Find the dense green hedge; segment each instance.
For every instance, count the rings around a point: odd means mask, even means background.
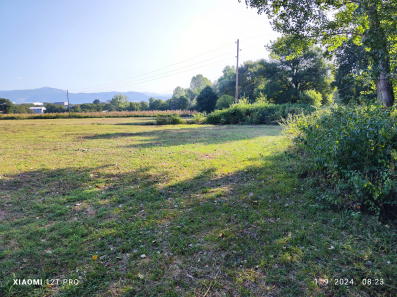
[[[309,175],[321,177],[318,184],[323,189],[318,194],[317,199],[326,200],[334,204],[349,206],[355,209],[367,209],[380,215],[393,212],[397,204],[397,179],[395,169],[397,165],[397,109],[378,106],[367,106],[363,107],[335,107],[318,111],[309,116],[303,116],[289,122],[288,132],[296,136],[294,140],[298,147],[304,151],[306,156],[302,165]]]
[[[315,108],[309,105],[303,104],[283,104],[277,105],[265,103],[246,104],[242,103],[243,104],[235,104],[228,108],[229,109],[215,111],[208,115],[206,121],[207,124],[275,124],[283,118],[286,118],[289,114],[293,115],[308,114],[316,110]]]

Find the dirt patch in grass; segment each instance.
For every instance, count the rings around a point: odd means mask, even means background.
[[[7,217],[7,212],[3,211],[0,210],[0,221],[5,221]]]

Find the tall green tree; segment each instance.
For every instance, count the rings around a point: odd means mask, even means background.
[[[211,81],[207,78],[205,78],[202,74],[198,74],[198,75],[192,77],[190,84],[190,88],[196,95],[200,93],[206,86],[211,86]]]
[[[189,87],[188,89],[183,90],[185,91],[185,97],[189,99],[192,102],[197,96],[197,94],[193,92]]]
[[[183,88],[179,86],[175,88],[173,92],[172,98],[178,98],[185,95],[185,92]]]
[[[169,105],[169,108],[172,110],[186,110],[189,106],[190,101],[185,96],[181,96],[178,98],[171,98]]]
[[[160,110],[161,106],[163,102],[161,99],[154,99],[152,96],[150,99],[149,97],[149,102],[148,109],[151,110]]]
[[[257,95],[255,91],[258,87],[267,83],[267,79],[257,70],[263,66],[257,61],[245,61],[242,66],[239,67],[239,77],[238,98],[244,97],[248,99],[250,103],[255,102]]]
[[[67,111],[65,107],[62,105],[60,105],[49,103],[45,104],[44,105],[45,109],[46,107],[45,113],[62,113]],[[81,112],[81,109],[80,110]]]
[[[221,110],[221,109],[225,109],[229,107],[234,103],[235,99],[234,97],[227,95],[223,95],[217,100],[216,105],[216,109]]]
[[[13,108],[13,113],[16,114],[22,114],[29,113],[29,107],[28,107],[24,105],[14,105]]]
[[[226,95],[228,95],[234,97],[235,95],[236,75],[236,68],[233,66],[227,66],[223,69],[222,73],[223,73],[221,77],[217,80],[216,87],[218,91],[219,96]]]
[[[164,101],[160,99],[157,100],[161,100],[161,104],[159,110],[170,110],[170,107],[171,99],[168,99]]]
[[[200,93],[197,98],[197,107],[200,112],[204,111],[208,113],[212,112],[215,108],[216,107],[216,103],[219,97],[218,96],[210,86],[206,86]]]
[[[10,100],[2,98],[0,98],[0,110],[2,113],[9,114],[13,113],[13,104]]]
[[[145,101],[141,101],[139,104],[139,110],[147,110],[149,108],[149,104]]]
[[[243,97],[248,98],[251,103],[255,101],[258,95],[255,91],[259,86],[266,84],[266,80],[263,76],[259,75],[257,69],[262,65],[257,61],[247,61],[243,63],[243,65],[239,66],[239,79],[238,98]],[[226,66],[223,70],[223,75],[220,77],[215,85],[217,89],[219,96],[226,95],[230,96],[235,97],[236,87],[236,71],[234,66]]]
[[[129,106],[129,104],[128,97],[120,94],[118,95],[114,95],[111,101],[110,102],[115,108],[118,111],[125,109]]]
[[[99,105],[100,104],[100,100],[99,99],[95,99],[93,102],[93,104]]]
[[[110,111],[114,111],[116,110],[114,106],[115,105],[113,105],[109,103],[105,103],[103,106],[103,110]],[[75,106],[77,107],[81,110],[79,106]]]
[[[331,72],[332,68],[330,63],[327,63],[323,56],[320,48],[310,47],[305,47],[301,55],[292,57],[289,56],[292,52],[291,48],[284,49],[284,40],[280,39],[269,47],[275,60],[271,61],[260,60],[259,64],[263,67],[257,67],[257,76],[262,76],[267,79],[267,84],[263,87],[263,92],[269,99],[273,99],[277,103],[285,103],[289,102],[294,103],[299,99],[301,93],[310,90],[314,90],[320,93],[323,98],[323,104],[329,103],[329,99],[333,91],[331,85],[332,79]]]
[[[189,99],[184,96],[181,96],[179,99],[178,105],[178,109],[183,110],[185,110],[189,108],[190,101],[189,100]]]
[[[70,108],[71,112],[82,112],[82,108],[81,110],[80,105],[75,105]],[[47,110],[45,110],[45,113],[51,113]],[[114,108],[111,104],[107,104],[110,106],[114,109]],[[107,109],[105,110],[109,110],[109,111],[111,110]]]
[[[335,52],[335,60],[334,81],[332,84],[337,87],[340,100],[346,104],[352,101],[357,102],[357,103],[362,101],[371,102],[376,100],[376,87],[369,74],[368,70],[370,63],[364,46],[355,44],[352,40],[343,43]]]
[[[272,25],[275,30],[289,37],[292,45],[298,55],[308,43],[313,44],[320,42],[325,45],[331,51],[342,45],[343,41],[353,38],[355,43],[362,44],[366,47],[371,63],[371,75],[376,85],[378,99],[383,102],[385,106],[392,106],[394,102],[393,86],[392,80],[396,65],[391,62],[397,59],[396,43],[397,33],[397,1],[393,0],[296,0],[292,1],[278,0],[244,0],[247,6],[257,9],[259,14],[264,13],[272,20]]]
[[[140,109],[139,110],[140,104],[137,102],[130,102],[130,104],[128,108],[129,111],[139,111]]]

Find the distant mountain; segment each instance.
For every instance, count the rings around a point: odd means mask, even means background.
[[[153,97],[157,99],[161,97],[167,97],[167,99],[171,98],[172,96],[172,94],[161,94],[149,92],[144,92],[142,93],[151,97]]]
[[[20,104],[26,102],[45,102],[49,103],[60,102],[67,102],[66,90],[47,87],[36,89],[26,90],[0,91],[0,98],[5,98],[17,104]],[[154,97],[156,99],[162,99],[164,100],[169,98],[173,95],[162,95],[154,93],[128,92],[123,92],[111,91],[113,92],[89,93],[69,93],[69,99],[71,104],[75,104],[92,103],[96,99],[103,101],[110,100],[115,94],[121,94],[128,97],[128,101],[148,101],[150,97]]]

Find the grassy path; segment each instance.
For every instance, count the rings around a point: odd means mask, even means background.
[[[300,180],[295,172],[296,160],[285,153],[289,142],[278,126],[154,126],[136,125],[148,119],[126,118],[0,121],[0,296],[342,296],[392,296],[397,294],[396,231],[393,227],[380,225],[371,217],[360,215],[355,219],[337,212],[323,210],[307,193],[307,181]],[[80,285],[13,286],[15,279],[77,279]]]

